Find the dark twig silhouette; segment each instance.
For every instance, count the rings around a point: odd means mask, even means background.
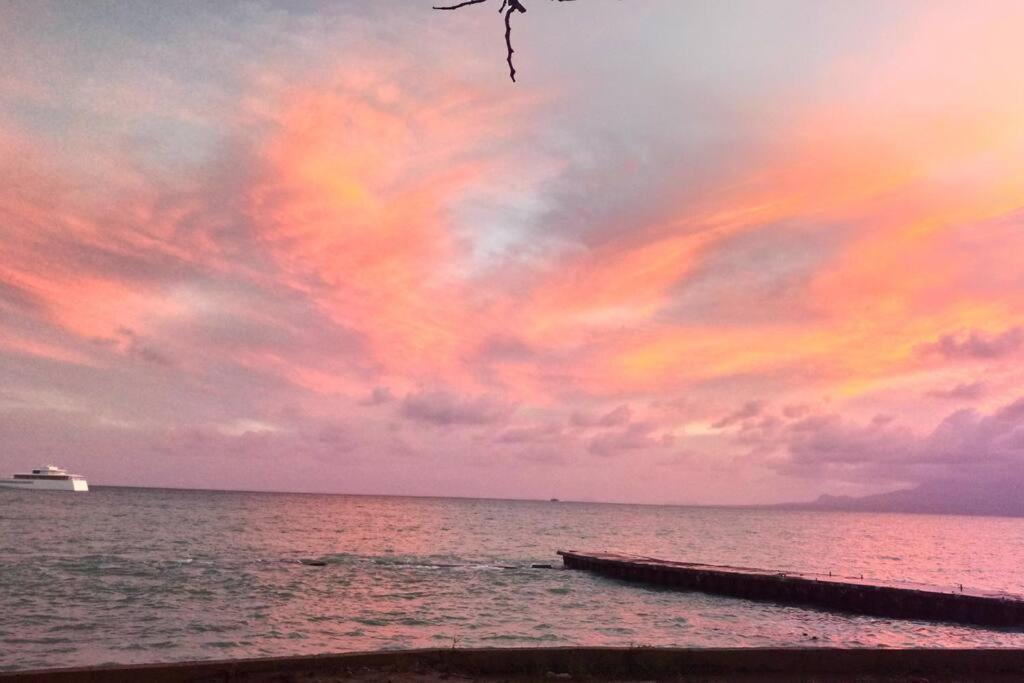
[[[499,13],[504,15],[505,33],[505,39],[507,51],[507,61],[511,80],[515,82],[516,72],[513,61],[514,50],[511,41],[511,18],[514,13],[525,13],[526,9],[521,0],[502,0],[499,9]],[[464,0],[455,4],[446,6],[433,6],[434,10],[456,10],[470,5],[481,4],[489,0]],[[571,2],[576,0],[554,0],[558,2]]]

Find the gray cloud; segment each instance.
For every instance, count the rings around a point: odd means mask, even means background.
[[[124,356],[137,359],[151,364],[169,367],[176,365],[176,361],[171,355],[164,351],[148,340],[143,338],[132,329],[125,327],[120,327],[115,332],[116,336],[96,338],[91,341],[96,345],[111,350]]]
[[[395,399],[392,393],[387,387],[379,386],[373,389],[368,397],[359,402],[361,405],[368,406],[379,405],[390,402]]]
[[[629,451],[639,450],[661,446],[672,445],[669,440],[656,438],[653,434],[657,427],[654,423],[647,422],[630,423],[622,429],[600,434],[591,439],[588,445],[588,449],[592,454],[605,457],[619,455]]]
[[[570,417],[570,424],[576,427],[588,428],[595,427],[613,427],[625,425],[629,423],[632,416],[632,409],[626,404],[622,404],[608,412],[598,416],[581,412],[574,412]]]
[[[503,361],[508,360],[517,361],[534,359],[537,354],[536,350],[520,338],[512,335],[492,335],[483,341],[477,352],[479,359],[486,361]]]
[[[446,391],[422,391],[409,394],[403,399],[400,410],[402,416],[412,420],[442,426],[465,425],[482,425],[498,423],[508,418],[515,409],[514,405],[494,397],[485,395],[471,398],[460,397]]]
[[[971,409],[961,409],[949,414],[929,433],[920,436],[888,415],[880,415],[865,423],[857,423],[836,414],[812,415],[793,421],[780,420],[767,428],[752,426],[737,435],[737,442],[749,447],[751,457],[789,476],[875,483],[886,481],[916,484],[962,478],[986,480],[1006,475],[1024,479],[1024,397],[987,414]]]
[[[761,401],[753,400],[747,402],[741,407],[735,411],[723,417],[711,425],[714,429],[723,429],[748,419],[758,416],[764,408],[764,403]]]
[[[789,457],[784,468],[790,473],[805,476],[815,471],[826,470],[841,470],[846,467],[881,466],[891,464],[895,467],[902,467],[909,458],[916,457],[917,442],[910,430],[899,426],[886,419],[874,419],[865,425],[851,424],[837,415],[807,417],[787,427],[784,436]]]
[[[175,365],[175,360],[168,354],[149,342],[143,339],[131,330],[126,328],[122,328],[117,331],[123,340],[123,349],[125,354],[131,357],[139,359],[148,363],[169,367]]]
[[[783,407],[782,412],[785,417],[791,419],[796,419],[807,415],[811,410],[809,406],[802,404],[791,404]]]
[[[0,279],[0,306],[12,308],[21,312],[37,313],[44,308],[44,303],[42,299],[29,290],[12,283]]]
[[[849,225],[793,225],[779,224],[760,230],[739,233],[718,241],[709,247],[695,269],[673,287],[671,303],[659,314],[662,319],[676,321],[749,325],[755,322],[810,321],[821,312],[804,297],[806,288],[823,263],[833,256],[855,232]]]
[[[317,432],[314,440],[319,444],[329,449],[331,453],[346,453],[354,451],[362,444],[365,439],[361,432],[341,423],[336,422],[323,425]]]
[[[497,442],[504,444],[531,444],[551,442],[557,440],[565,434],[562,427],[556,423],[547,423],[533,426],[509,428],[498,436]]]
[[[943,335],[937,341],[916,347],[921,354],[930,355],[952,360],[965,359],[977,359],[988,360],[1001,358],[1012,354],[1024,347],[1024,328],[1017,326],[996,334],[988,335],[977,331],[973,331]]]
[[[978,381],[966,383],[960,383],[948,389],[937,389],[926,392],[926,396],[933,398],[955,400],[972,400],[980,398],[985,392],[986,386],[984,382]]]

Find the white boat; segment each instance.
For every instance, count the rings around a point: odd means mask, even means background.
[[[0,488],[10,488],[38,490],[89,491],[87,481],[83,476],[69,473],[64,469],[51,465],[47,465],[38,469],[34,469],[29,473],[15,473],[11,479],[0,479]]]

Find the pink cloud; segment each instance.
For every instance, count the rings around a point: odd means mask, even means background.
[[[478,60],[477,35],[447,41],[449,28],[426,27],[412,10],[387,10],[389,31],[380,34],[379,9],[323,11],[314,28],[292,13],[253,9],[243,18],[219,8],[183,11],[156,64],[136,35],[122,45],[146,67],[108,51],[87,31],[75,39],[35,27],[24,7],[5,16],[25,29],[0,28],[27,55],[0,82],[0,360],[12,392],[45,414],[6,416],[9,429],[42,422],[85,434],[113,459],[139,450],[174,457],[254,454],[266,474],[291,471],[281,452],[316,463],[370,463],[423,457],[407,486],[462,476],[459,492],[540,490],[519,468],[557,468],[583,492],[671,496],[685,483],[694,495],[749,496],[759,478],[781,488],[758,492],[764,498],[827,481],[910,481],[976,463],[1012,461],[1019,425],[1005,402],[1020,376],[1010,365],[1024,344],[1024,298],[1019,277],[1022,135],[1014,65],[1020,65],[1019,8],[1011,2],[979,9],[947,5],[899,10],[899,22],[876,17],[875,49],[845,51],[829,43],[813,61],[799,50],[775,72],[762,63],[756,85],[715,72],[720,46],[693,43],[709,60],[690,62],[639,45],[648,77],[629,82],[631,97],[607,97],[623,80],[594,83],[542,65],[559,48],[582,50],[595,38],[568,34],[563,45],[535,45],[537,84],[513,89]],[[741,454],[732,495],[709,474],[689,483],[686,469],[705,456],[731,463]],[[76,49],[112,66],[86,82]],[[918,401],[921,396],[964,402],[969,411],[946,416],[943,401]],[[653,462],[675,462],[679,468],[651,483]],[[656,29],[635,16],[630,25],[639,35]],[[366,487],[393,480],[366,475]],[[745,18],[722,12],[738,30]]]

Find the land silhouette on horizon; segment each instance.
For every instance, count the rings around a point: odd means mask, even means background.
[[[772,507],[788,509],[834,511],[911,513],[1024,517],[1024,501],[1019,483],[1013,480],[998,482],[936,482],[867,496],[840,496],[824,494],[809,502],[786,503]]]

